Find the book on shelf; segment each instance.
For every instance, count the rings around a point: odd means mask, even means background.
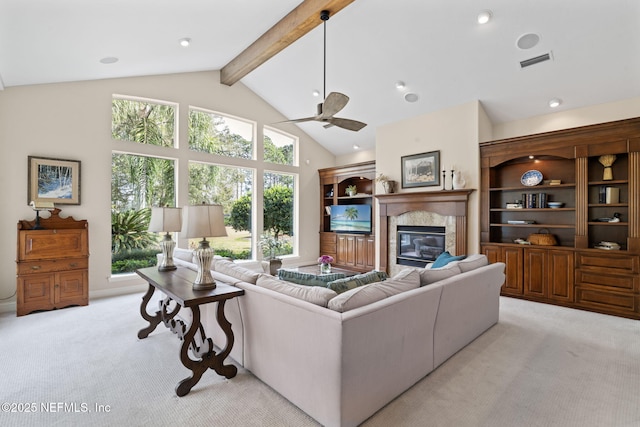
[[[610,186],[606,187],[606,192],[605,203],[608,204],[614,204],[619,203],[619,190],[621,190],[617,187],[608,187]]]

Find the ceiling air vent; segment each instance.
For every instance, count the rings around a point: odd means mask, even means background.
[[[521,68],[529,67],[529,66],[543,62],[551,59],[551,57],[550,53],[545,53],[545,54],[535,57],[521,61],[520,62]]]

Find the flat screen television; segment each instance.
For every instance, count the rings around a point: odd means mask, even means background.
[[[359,204],[357,205],[332,205],[330,212],[330,230],[339,233],[357,233],[370,234],[372,231],[372,210],[371,205],[365,204]]]

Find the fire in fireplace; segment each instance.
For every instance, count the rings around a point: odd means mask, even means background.
[[[445,227],[433,226],[397,226],[397,258],[396,263],[403,265],[423,267],[428,263],[434,261],[445,249]]]

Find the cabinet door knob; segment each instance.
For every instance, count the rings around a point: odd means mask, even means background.
[[[37,270],[41,269],[41,266],[36,265],[34,265],[32,266],[31,267],[32,270]]]

